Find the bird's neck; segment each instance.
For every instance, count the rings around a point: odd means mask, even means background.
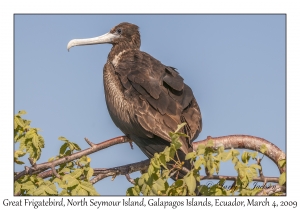
[[[111,62],[113,61],[116,56],[125,51],[133,49],[139,50],[139,46],[138,46],[131,42],[121,42],[119,43],[118,43],[114,45],[113,46],[108,56],[108,60]]]

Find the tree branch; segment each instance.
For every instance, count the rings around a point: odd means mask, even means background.
[[[121,136],[103,142],[98,144],[94,144],[89,141],[86,140],[88,139],[85,139],[91,147],[87,149],[74,153],[71,155],[49,162],[42,163],[34,166],[30,167],[25,166],[25,170],[17,174],[14,178],[15,181],[22,177],[23,176],[29,174],[37,174],[42,172],[50,168],[52,168],[58,165],[72,161],[76,159],[78,159],[83,156],[91,154],[100,150],[102,150],[111,146],[127,142],[131,142],[131,140],[125,136]]]
[[[225,150],[226,149],[236,148],[241,148],[253,150],[259,152],[262,145],[266,145],[267,149],[267,151],[263,154],[265,155],[271,159],[277,166],[281,174],[283,172],[287,169],[285,168],[280,168],[278,161],[286,158],[285,153],[272,143],[262,138],[246,135],[230,135],[228,136],[216,137],[212,137],[208,136],[207,139],[193,143],[193,145],[194,151],[200,144],[204,145],[207,144],[209,140],[212,140],[216,148],[223,145]]]
[[[114,177],[118,175],[125,175],[129,182],[133,184],[132,180],[129,176],[128,178],[128,174],[138,171],[142,171],[147,169],[150,163],[149,159],[143,161],[125,165],[111,168],[96,168],[95,167],[93,176],[95,176],[94,178],[89,181],[93,184],[94,184],[103,179],[110,176]],[[200,176],[200,180],[217,180],[224,179],[228,181],[236,181],[238,177],[236,176],[213,175],[212,175],[210,176]],[[262,182],[271,182],[278,183],[280,178],[276,177],[256,177],[252,179],[254,180],[252,181]],[[54,174],[52,170],[49,170],[39,174],[38,176],[44,179],[50,177]],[[188,169],[184,168],[182,169],[186,172],[189,172]]]
[[[143,161],[116,167],[112,168],[107,168],[109,169],[103,168],[95,168],[94,171],[94,175],[96,175],[97,176],[90,181],[93,184],[109,176],[120,175],[124,175],[132,173],[138,171],[142,171],[147,169],[150,163],[150,159],[148,159]]]
[[[193,143],[194,150],[201,144],[206,144],[211,139],[216,147],[223,145],[225,149],[236,148],[243,148],[252,150],[259,151],[261,145],[265,144],[268,149],[265,153],[278,167],[281,173],[286,170],[285,168],[281,169],[278,164],[278,160],[285,159],[285,154],[275,145],[262,138],[244,135],[230,135],[232,136],[215,137],[217,138],[208,137],[207,139]],[[48,169],[52,169],[56,166],[61,164],[66,163],[79,158],[85,155],[88,155],[111,146],[127,142],[131,142],[131,140],[125,136],[121,136],[106,141],[98,144],[94,144],[85,138],[86,141],[91,147],[87,149],[74,153],[72,155],[60,158],[51,162],[47,162],[35,165],[31,167],[25,166],[25,170],[18,173],[14,178],[15,181],[27,174],[39,174],[39,176],[43,178],[47,177],[52,176],[53,170],[45,171]],[[95,177],[91,180],[92,183],[96,183],[104,178],[109,176],[124,175],[137,171],[142,171],[146,170],[149,164],[149,160],[145,160],[140,162],[117,167],[106,169],[95,169],[94,174]]]

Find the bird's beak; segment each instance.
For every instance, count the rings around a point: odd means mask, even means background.
[[[69,42],[67,46],[68,52],[70,48],[75,46],[86,45],[102,44],[107,43],[112,43],[112,42],[115,38],[119,38],[117,37],[119,36],[111,33],[107,33],[103,35],[98,37],[83,39],[74,39]]]

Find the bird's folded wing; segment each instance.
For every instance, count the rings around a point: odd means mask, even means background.
[[[183,83],[183,79],[175,69],[164,65],[148,54],[137,50],[132,50],[126,52],[119,61],[115,69],[118,76],[124,89],[124,93],[126,100],[131,100],[134,105],[135,115],[140,126],[147,131],[149,138],[153,134],[170,142],[169,132],[176,130],[178,124],[185,122],[188,124],[184,127],[184,132],[191,137],[183,141],[183,147],[184,153],[190,146],[190,141],[195,139],[201,130],[201,114],[199,108],[191,90],[190,87]]]

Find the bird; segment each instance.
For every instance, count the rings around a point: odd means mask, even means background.
[[[112,44],[112,48],[108,55],[107,61],[103,69],[103,80],[106,103],[108,111],[114,124],[129,138],[137,145],[148,158],[152,158],[154,154],[164,151],[165,147],[170,146],[171,139],[169,135],[169,131],[175,131],[179,124],[184,123],[183,132],[189,137],[181,137],[180,141],[182,145],[178,152],[179,160],[185,162],[183,166],[190,170],[192,166],[191,162],[185,160],[185,155],[193,150],[192,143],[198,136],[202,129],[202,118],[200,109],[191,89],[184,81],[176,68],[162,64],[161,62],[149,54],[140,50],[141,42],[141,38],[138,25],[126,22],[123,22],[114,27],[107,33],[98,37],[83,39],[72,39],[67,46],[68,52],[71,47],[78,46],[100,44]],[[178,178],[182,178],[186,173],[181,171]]]

